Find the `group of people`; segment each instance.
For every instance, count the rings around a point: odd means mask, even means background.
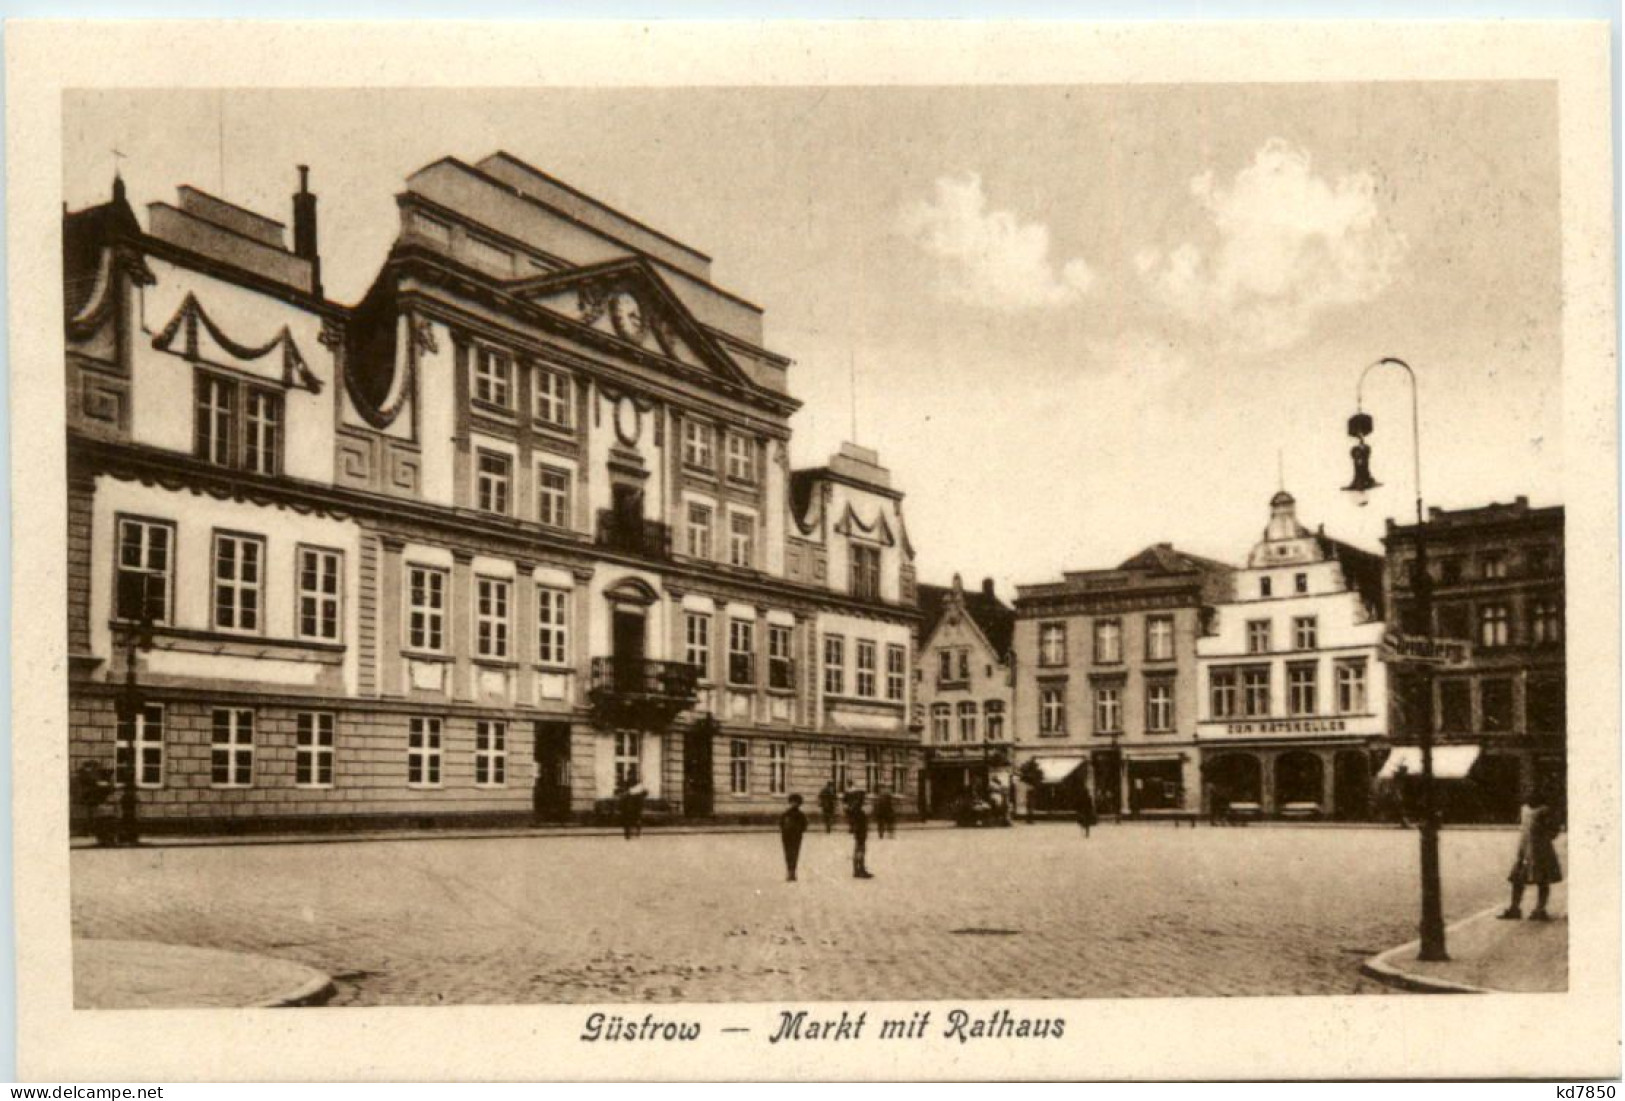
[[[854,841],[853,860],[853,878],[866,879],[874,878],[866,867],[866,850],[869,828],[869,814],[865,806],[867,795],[863,790],[848,790],[842,798],[837,796],[834,784],[830,781],[821,790],[818,797],[819,807],[826,833],[833,832],[837,801],[844,801],[848,826]],[[809,827],[809,820],[801,808],[804,801],[800,794],[791,794],[787,809],[781,814],[779,823],[788,881],[795,882],[802,840]],[[895,837],[896,819],[895,805],[890,792],[883,790],[876,795],[874,814],[877,835],[881,838]]]

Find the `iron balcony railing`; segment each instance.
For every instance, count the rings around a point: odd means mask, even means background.
[[[637,516],[628,516],[609,509],[603,509],[598,512],[596,541],[600,546],[644,557],[666,559],[670,557],[671,542],[669,525]]]
[[[600,657],[592,659],[589,689],[595,695],[689,703],[696,699],[697,670],[685,663],[642,659]]]

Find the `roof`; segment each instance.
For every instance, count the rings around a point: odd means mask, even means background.
[[[1317,532],[1315,538],[1326,558],[1337,561],[1341,567],[1344,578],[1350,589],[1359,592],[1369,605],[1379,609],[1382,605],[1385,560],[1383,556],[1370,552]]]
[[[981,588],[961,591],[961,597],[967,614],[985,637],[1001,661],[1008,660],[1016,615],[1013,609],[995,595],[992,580],[984,580]],[[934,633],[955,591],[953,586],[940,586],[921,583],[917,587],[917,603],[922,615],[921,634],[922,643]]]

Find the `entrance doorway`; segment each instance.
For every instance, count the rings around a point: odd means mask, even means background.
[[[640,610],[633,610],[623,606],[616,606],[612,615],[612,640],[616,690],[623,693],[635,693],[641,690],[645,649],[645,614]]]
[[[559,821],[569,819],[571,812],[571,775],[570,726],[568,722],[550,721],[535,721],[534,726],[534,759],[536,763],[536,776],[533,793],[533,812],[537,821]]]
[[[710,817],[714,809],[714,785],[713,768],[714,740],[719,728],[714,720],[702,719],[684,732],[684,789],[683,810],[686,817]]]
[[[1362,750],[1343,750],[1335,753],[1333,769],[1333,812],[1335,817],[1345,820],[1365,820],[1370,816],[1371,775],[1369,754]]]
[[[1131,812],[1180,809],[1183,803],[1182,764],[1177,761],[1130,761],[1128,765],[1129,773]]]

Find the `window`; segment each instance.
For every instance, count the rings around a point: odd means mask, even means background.
[[[438,787],[441,782],[442,724],[439,718],[414,717],[410,720],[408,744],[408,785],[416,787]]]
[[[1260,717],[1270,715],[1270,672],[1267,666],[1244,670],[1242,676],[1243,711],[1247,717]]]
[[[264,540],[258,537],[217,533],[214,542],[214,625],[217,629],[239,632],[259,632],[261,628],[261,605]]]
[[[730,740],[729,767],[730,793],[736,795],[744,795],[749,793],[749,743],[741,739]]]
[[[474,764],[475,772],[475,786],[480,787],[500,787],[506,784],[506,722],[479,719],[476,723]]]
[[[892,755],[891,778],[891,789],[894,794],[901,795],[906,791],[907,770],[903,752],[893,750]]]
[[[880,575],[881,553],[880,548],[852,542],[850,546],[850,569],[851,595],[863,599],[880,599]]]
[[[298,552],[298,635],[303,638],[337,641],[340,636],[340,581],[342,557],[339,552],[301,546]]]
[[[755,461],[755,442],[748,437],[729,433],[727,437],[726,450],[726,462],[727,476],[733,480],[752,484],[756,480]]]
[[[266,391],[251,389],[246,391],[246,426],[243,466],[251,472],[273,475],[279,472],[279,463],[282,413],[282,397]]]
[[[1122,732],[1122,714],[1121,687],[1114,685],[1102,685],[1094,688],[1095,716],[1094,733],[1098,735],[1117,733]]]
[[[878,747],[869,746],[864,748],[865,788],[870,794],[880,791],[880,751]]]
[[[295,772],[295,786],[323,788],[331,787],[333,783],[335,732],[335,715],[325,712],[300,712],[296,718]]]
[[[1161,661],[1174,659],[1174,622],[1171,616],[1149,616],[1146,621],[1146,660]]]
[[[691,557],[702,559],[711,559],[713,555],[712,545],[713,509],[708,505],[690,502],[687,508],[687,524],[686,528],[687,552]]]
[[[728,682],[735,685],[752,685],[755,679],[754,668],[755,647],[754,642],[754,623],[748,620],[730,619],[729,627]]]
[[[845,663],[845,638],[837,635],[825,635],[824,640],[824,690],[826,695],[843,695],[845,691],[844,671]]]
[[[1541,577],[1546,576],[1553,572],[1554,557],[1551,548],[1543,546],[1532,546],[1525,549],[1526,574],[1533,577]]]
[[[754,538],[755,518],[749,514],[734,512],[729,517],[730,562],[733,566],[749,568],[754,565]]]
[[[1470,732],[1473,726],[1471,707],[1471,683],[1464,679],[1451,679],[1439,681],[1441,722],[1440,731],[1448,733]]]
[[[1485,678],[1480,683],[1480,701],[1484,732],[1507,733],[1514,729],[1513,704],[1513,687],[1510,678]]]
[[[970,677],[969,654],[968,648],[961,648],[956,651],[957,663],[957,680],[961,682],[968,682]]]
[[[571,528],[571,502],[572,472],[566,468],[544,464],[537,467],[538,520],[542,525],[559,528]]]
[[[1039,732],[1041,736],[1064,736],[1066,732],[1065,685],[1042,685],[1039,692],[1040,712],[1040,728]]]
[[[961,701],[958,705],[958,724],[960,741],[968,743],[977,741],[978,705],[973,701]]]
[[[167,623],[172,563],[173,525],[161,522],[120,517],[118,524],[117,578],[115,583],[116,617],[122,620],[135,621],[143,618],[143,613],[155,623]]]
[[[698,678],[702,680],[710,680],[711,652],[711,628],[712,618],[709,614],[688,612],[685,615],[685,662],[696,670]]]
[[[506,409],[511,406],[512,379],[510,359],[504,354],[493,349],[478,346],[474,352],[474,368],[472,393],[475,403]]]
[[[1314,650],[1317,645],[1317,618],[1312,616],[1294,618],[1293,623],[1294,648],[1298,650]]]
[[[1249,620],[1246,627],[1246,645],[1248,653],[1266,653],[1270,651],[1270,620]]]
[[[568,604],[569,594],[568,590],[537,586],[537,599],[538,646],[536,659],[538,663],[550,665],[565,665],[569,663],[567,653],[568,631]]]
[[[790,626],[780,625],[768,625],[769,689],[789,690],[793,688],[791,650],[792,632]]]
[[[1236,671],[1228,669],[1213,669],[1210,673],[1209,681],[1210,689],[1210,716],[1215,719],[1225,719],[1235,717],[1238,713],[1238,688]]]
[[[533,407],[534,419],[553,428],[568,430],[572,425],[571,403],[572,383],[569,375],[554,370],[538,367],[535,373],[535,385]]]
[[[1462,562],[1460,558],[1452,556],[1441,559],[1439,563],[1439,578],[1442,584],[1453,585],[1460,582],[1462,574]]]
[[[1486,579],[1502,579],[1507,577],[1507,563],[1506,556],[1501,553],[1491,553],[1481,556],[1481,565],[1482,577]]]
[[[1533,642],[1540,645],[1557,643],[1562,640],[1561,605],[1554,599],[1542,599],[1534,602],[1531,608],[1531,626]]]
[[[505,659],[509,656],[509,607],[510,581],[479,576],[476,580],[476,656],[482,658]]]
[[[212,711],[211,734],[211,784],[215,787],[251,787],[253,776],[254,740],[254,713],[251,709],[217,708]]]
[[[1121,621],[1114,619],[1096,620],[1094,627],[1094,659],[1096,664],[1114,664],[1122,661],[1122,632]]]
[[[1288,667],[1288,701],[1289,715],[1314,715],[1317,711],[1317,666],[1313,663],[1290,663]]]
[[[936,742],[945,743],[951,740],[951,707],[945,703],[937,703],[932,706],[932,719],[933,737]]]
[[[1308,575],[1305,573],[1296,573],[1294,577],[1295,592],[1299,594],[1306,594],[1308,591]]]
[[[784,743],[768,743],[768,774],[769,794],[782,795],[786,793],[788,788],[788,746]]]
[[[849,785],[848,762],[848,752],[845,746],[834,746],[831,751],[832,757],[831,779],[837,792],[844,791]]]
[[[905,646],[900,645],[887,645],[887,666],[886,697],[889,702],[905,702],[907,658]]]
[[[1354,714],[1365,713],[1367,706],[1366,683],[1366,664],[1364,660],[1342,660],[1335,664],[1337,711],[1342,714]]]
[[[420,566],[408,566],[408,647],[413,650],[438,652],[444,650],[444,623],[447,581],[447,573],[443,570]]]
[[[283,415],[283,400],[280,394],[242,382],[199,372],[197,376],[194,433],[194,452],[199,459],[219,465],[237,467],[256,473],[279,474]]]
[[[1259,579],[1259,594],[1261,598],[1269,598],[1272,594],[1272,579],[1268,576],[1264,576]]]
[[[985,740],[992,742],[1002,741],[1004,737],[1004,701],[990,700],[984,704],[985,728]]]
[[[138,788],[159,788],[163,786],[164,744],[164,707],[156,704],[145,704],[131,713],[122,714],[118,721],[115,754],[115,775],[118,783],[127,784],[133,779]]]
[[[619,788],[641,780],[641,757],[642,733],[637,731],[621,730],[614,733],[613,762],[615,786]]]
[[[1146,687],[1146,729],[1150,732],[1169,732],[1173,730],[1173,683],[1164,679],[1148,680]]]
[[[476,496],[477,507],[483,511],[506,515],[509,511],[512,467],[511,458],[507,455],[482,449],[477,451],[477,467]]]
[[[1496,647],[1508,645],[1510,637],[1510,627],[1508,607],[1503,604],[1488,604],[1479,608],[1480,644],[1486,647]]]
[[[707,471],[715,470],[713,446],[714,431],[711,425],[691,420],[684,420],[682,457],[685,466]]]
[[[1066,664],[1066,624],[1064,622],[1039,624],[1039,665],[1044,666],[1061,666]]]
[[[953,682],[954,676],[954,652],[950,649],[942,649],[938,653],[939,662],[938,681],[939,686]]]
[[[876,644],[871,640],[857,640],[855,647],[856,653],[855,667],[856,671],[856,694],[861,697],[872,698],[877,695],[877,655]]]

